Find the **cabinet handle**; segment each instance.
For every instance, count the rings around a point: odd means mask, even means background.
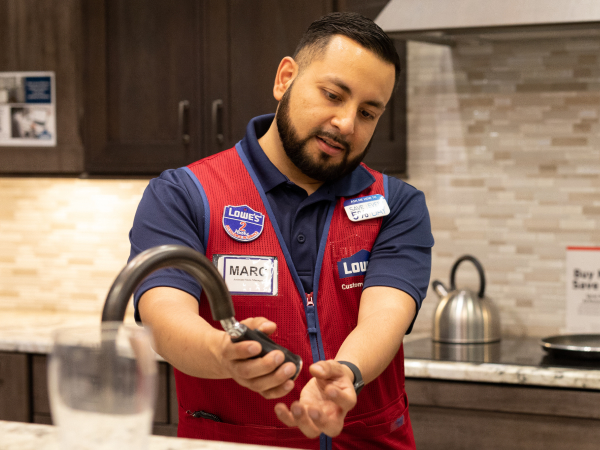
[[[179,102],[178,113],[179,126],[181,141],[184,145],[188,145],[190,143],[189,124],[190,120],[189,107],[189,100],[183,100]]]
[[[223,124],[223,103],[222,99],[217,99],[212,102],[212,126],[215,137],[216,143],[220,145],[224,143]]]

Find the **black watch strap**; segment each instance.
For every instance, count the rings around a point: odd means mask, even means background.
[[[346,366],[350,368],[354,375],[354,380],[353,384],[356,394],[358,395],[364,386],[364,382],[360,371],[357,366],[352,363],[345,361],[337,361],[338,363]]]

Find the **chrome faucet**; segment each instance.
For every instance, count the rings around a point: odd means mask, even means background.
[[[302,359],[287,349],[274,342],[265,334],[260,331],[250,329],[236,320],[232,297],[222,277],[214,265],[203,255],[197,251],[187,247],[178,245],[164,245],[151,248],[134,257],[125,267],[116,278],[108,294],[102,313],[102,321],[123,321],[129,300],[134,291],[148,275],[160,269],[167,268],[174,268],[183,270],[193,276],[203,289],[208,300],[213,319],[218,321],[234,342],[238,342],[246,340],[254,340],[260,343],[263,351],[257,356],[262,356],[273,350],[281,350],[285,356],[284,363],[290,361],[295,363],[297,369],[292,379],[296,378],[302,366]]]

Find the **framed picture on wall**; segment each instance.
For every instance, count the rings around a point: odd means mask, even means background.
[[[55,90],[55,77],[54,72],[0,72],[0,146],[56,146],[56,113]]]

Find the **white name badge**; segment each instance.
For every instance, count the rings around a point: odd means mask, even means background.
[[[391,212],[387,203],[383,195],[378,194],[347,200],[344,203],[344,208],[350,220],[356,222],[381,217],[388,215]]]
[[[277,295],[278,291],[278,262],[277,257],[256,256],[244,255],[213,255],[213,262],[223,277],[228,288],[231,294],[248,295]]]

